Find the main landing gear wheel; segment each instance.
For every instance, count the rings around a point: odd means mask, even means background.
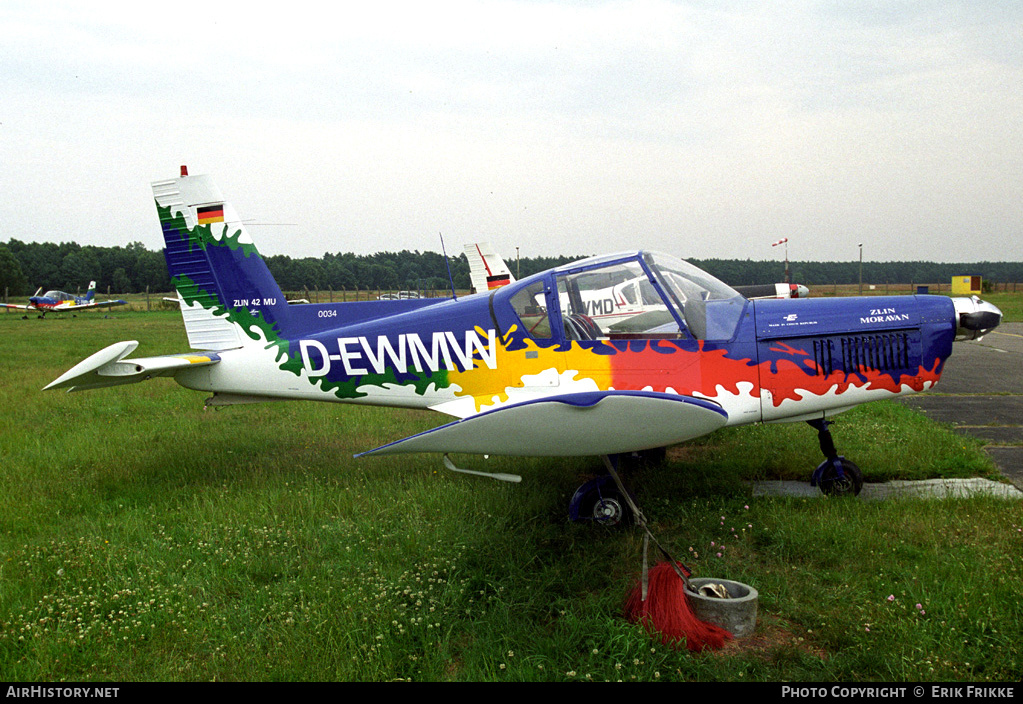
[[[599,497],[593,505],[591,513],[594,520],[604,525],[611,526],[619,525],[626,516],[628,511],[619,496],[606,496]]]
[[[613,527],[632,519],[632,514],[610,475],[602,475],[583,484],[575,493],[570,502],[569,517],[573,522],[592,521],[604,526]]]
[[[837,460],[841,468],[841,473],[833,460],[827,460],[818,467],[814,474],[817,479],[817,484],[823,494],[832,496],[853,495],[859,495],[863,485],[863,475],[858,466],[841,455]]]

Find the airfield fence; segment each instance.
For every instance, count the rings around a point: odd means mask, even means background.
[[[915,283],[873,283],[863,282],[862,287],[862,295],[866,296],[879,295],[905,295],[916,294],[921,287],[926,288],[928,293],[935,294],[952,295],[952,282],[930,283],[925,282]],[[860,295],[860,284],[841,284],[840,283],[807,285],[811,296],[855,296]],[[1018,289],[1023,293],[1023,283],[984,281],[984,292],[995,292],[1016,293]]]
[[[400,298],[446,298],[451,296],[450,289],[397,290],[360,288],[348,290],[320,289],[314,287],[284,292],[287,299],[292,302],[327,303],[382,300]],[[127,305],[112,310],[152,311],[176,309],[177,305],[172,292],[119,293],[111,291],[109,287],[104,296],[108,298],[115,297],[128,301]],[[895,295],[907,295],[917,293],[920,287],[927,287],[928,293],[951,295],[951,283],[863,283],[862,294],[866,296]],[[834,284],[808,285],[811,297],[855,296],[860,294],[860,284]],[[1013,293],[1023,290],[1023,282],[985,282],[985,291]],[[28,302],[28,296],[9,296],[9,289],[4,287],[3,302],[23,304]],[[4,308],[4,312],[24,314],[21,310]],[[471,293],[466,290],[459,290],[455,293],[460,297]]]
[[[388,290],[384,289],[318,289],[314,287],[293,291],[284,291],[285,297],[291,302],[325,303],[404,299],[415,298],[446,298],[451,296],[451,289]],[[173,292],[161,292],[119,293],[108,288],[102,298],[116,298],[128,301],[127,305],[118,307],[111,310],[151,311],[176,309],[178,305]],[[3,295],[3,303],[27,304],[29,296],[9,296],[9,288],[5,287]],[[3,308],[4,312],[24,314],[24,311]],[[471,293],[466,290],[456,290],[456,294],[460,297]]]

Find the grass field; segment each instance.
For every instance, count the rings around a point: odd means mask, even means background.
[[[0,313],[6,374],[0,386],[5,428],[0,438],[0,674],[9,681],[299,680],[532,681],[590,680],[689,681],[1017,681],[1022,670],[1023,509],[1019,503],[993,499],[861,501],[840,499],[752,498],[747,479],[805,478],[820,460],[815,433],[804,424],[758,426],[726,430],[670,451],[668,462],[627,476],[659,540],[700,575],[753,584],[761,593],[758,633],[719,652],[698,655],[664,646],[619,616],[623,600],[640,568],[641,534],[634,528],[607,529],[567,522],[567,503],[579,483],[600,470],[599,459],[454,458],[462,466],[522,474],[519,486],[447,473],[432,454],[353,460],[352,454],[430,427],[443,418],[413,411],[277,402],[203,412],[203,396],[165,380],[77,394],[39,390],[91,352],[120,339],[140,339],[139,356],[188,350],[177,312],[115,312],[38,319]],[[948,476],[997,476],[978,442],[965,439],[895,403],[877,402],[842,415],[833,430],[840,451],[860,464],[868,481]]]

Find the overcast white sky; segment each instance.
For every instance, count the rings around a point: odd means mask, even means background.
[[[772,242],[788,236],[790,259],[852,261],[863,242],[864,260],[1023,261],[1023,3],[1018,0],[642,1],[276,2],[4,2],[0,6],[0,241],[75,241],[85,244],[162,246],[149,182],[178,174],[179,164],[212,175],[246,221],[263,255],[319,256],[328,251],[440,250],[438,232],[453,255],[468,241],[489,240],[505,257],[597,253],[646,247],[692,258],[782,259]]]

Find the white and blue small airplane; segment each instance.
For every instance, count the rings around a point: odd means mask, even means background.
[[[358,456],[421,452],[540,456],[615,456],[651,452],[730,426],[767,422],[807,421],[817,432],[825,459],[812,474],[812,482],[828,493],[858,493],[863,481],[858,466],[837,453],[828,427],[835,415],[862,403],[929,389],[938,381],[956,340],[976,339],[1001,323],[1001,311],[980,299],[931,295],[751,300],[687,262],[662,253],[634,251],[589,258],[463,297],[289,305],[239,218],[208,176],[189,176],[183,166],[181,177],[153,183],[170,278],[177,290],[191,353],[131,358],[138,341],[117,342],[87,358],[45,388],[74,391],[129,384],[164,376],[208,396],[207,405],[219,406],[285,399],[403,407],[435,411],[454,419],[428,431],[369,450]],[[639,280],[658,308],[637,309],[628,320],[609,324],[589,315],[583,291]],[[615,509],[605,501],[601,482],[573,499],[573,516],[614,521]]]
[[[30,297],[28,305],[9,304],[5,303],[1,305],[6,308],[24,310],[24,311],[35,310],[40,312],[39,317],[44,317],[47,312],[75,312],[83,310],[124,305],[128,302],[121,300],[95,301],[95,295],[96,281],[91,281],[85,296],[77,296],[58,290],[50,290],[40,296],[41,287]]]

